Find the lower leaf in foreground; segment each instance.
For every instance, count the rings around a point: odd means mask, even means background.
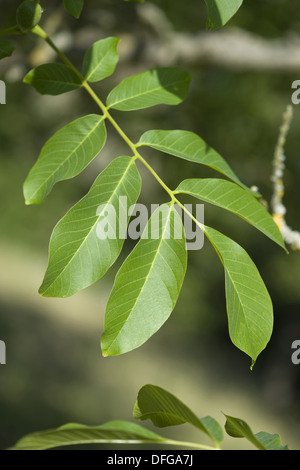
[[[209,436],[218,448],[223,438],[223,433],[220,425],[212,417],[208,416],[203,418],[199,418],[181,401],[171,393],[157,386],[151,385],[145,385],[139,392],[134,408],[133,415],[135,419],[144,420],[150,419],[154,425],[158,427],[162,427],[173,426],[188,423],[192,425]]]
[[[102,352],[104,356],[113,356],[127,352],[140,346],[156,333],[169,317],[175,306],[184,279],[187,263],[187,257],[185,237],[181,219],[174,206],[166,204],[161,206],[154,212],[145,229],[141,239],[121,267],[118,273],[107,305],[104,324],[104,332],[101,339]],[[160,214],[162,218],[160,225],[159,221]]]
[[[162,427],[190,423],[210,436],[214,442],[214,447],[192,442],[175,440],[164,437],[137,424],[126,421],[111,421],[99,426],[89,426],[71,423],[55,429],[32,433],[23,437],[13,446],[7,450],[41,450],[87,444],[124,445],[142,445],[153,444],[167,446],[175,446],[181,448],[189,448],[201,450],[217,450],[222,439],[223,435],[220,425],[212,418],[208,416],[199,420],[189,408],[173,395],[160,387],[146,384],[140,391],[134,409],[134,417],[141,420],[150,419],[155,426]],[[248,424],[240,419],[225,415],[226,419],[225,428],[227,434],[234,438],[245,438],[260,450],[289,450],[288,446],[282,446],[280,435],[261,432],[254,434]]]
[[[123,421],[112,421],[99,426],[87,426],[79,424],[68,424],[59,428],[30,434],[22,438],[12,447],[8,450],[45,450],[58,447],[86,444],[147,444],[152,443],[161,444],[168,441],[166,439],[153,432],[146,429],[134,423]]]
[[[227,311],[229,327],[229,333],[233,343],[252,358],[252,368],[258,356],[265,348],[271,337],[273,326],[273,308],[270,296],[256,266],[244,249],[234,241],[215,230],[206,226],[205,232],[220,258],[224,267],[225,273],[225,287]]]
[[[287,446],[283,446],[279,434],[270,434],[265,432],[261,432],[254,434],[253,433],[249,425],[244,421],[239,418],[236,418],[231,416],[225,415],[226,418],[225,429],[228,435],[232,437],[239,438],[245,438],[254,445],[257,449],[262,450],[289,450]]]

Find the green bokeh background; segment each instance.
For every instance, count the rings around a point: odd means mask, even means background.
[[[112,419],[132,420],[132,411],[138,389],[147,383],[158,385],[177,395],[200,416],[210,415],[224,424],[222,412],[247,420],[254,432],[263,431],[280,434],[283,441],[295,449],[300,449],[300,367],[291,363],[291,343],[300,337],[300,253],[291,251],[288,256],[275,245],[238,218],[210,206],[205,209],[205,222],[230,236],[244,247],[256,263],[273,299],[275,320],[274,333],[268,347],[259,358],[254,370],[250,372],[250,359],[232,345],[228,335],[224,293],[224,274],[217,256],[207,241],[201,251],[189,253],[189,265],[184,285],[175,310],[163,328],[142,347],[121,357],[105,358],[101,357],[100,342],[105,306],[116,272],[133,245],[127,241],[120,259],[103,279],[91,287],[69,299],[43,299],[37,294],[47,262],[49,237],[55,224],[75,202],[86,193],[96,176],[113,158],[128,151],[111,128],[104,151],[80,176],[57,185],[42,206],[25,206],[22,193],[22,185],[44,142],[60,127],[83,114],[97,111],[93,102],[81,91],[55,97],[41,96],[21,81],[30,67],[49,59],[48,50],[33,36],[22,36],[13,40],[17,47],[13,57],[0,62],[0,78],[7,83],[7,104],[0,107],[0,197],[1,211],[0,254],[0,337],[7,345],[7,365],[0,367],[0,448],[5,448],[27,433],[58,426],[70,421],[88,424],[100,424]],[[245,184],[258,186],[265,200],[269,201],[272,193],[270,178],[273,154],[283,113],[291,100],[291,83],[300,77],[300,72],[232,70],[216,66],[201,65],[187,68],[193,78],[188,99],[177,108],[159,107],[127,114],[113,113],[133,141],[144,131],[153,128],[180,128],[196,132],[224,156]],[[42,25],[58,34],[58,40],[69,41],[66,52],[79,68],[88,42],[111,34],[136,45],[136,55],[120,62],[115,75],[94,86],[102,99],[123,76],[144,69],[143,54],[138,48],[146,29],[136,12],[138,5],[116,0],[87,0],[82,17],[77,21],[64,12],[61,0],[44,0]],[[300,34],[299,4],[296,0],[246,0],[227,28],[240,28],[270,40]],[[285,174],[287,223],[299,231],[300,169],[300,107],[294,106],[294,118],[286,146],[287,166]],[[203,0],[155,0],[177,32],[205,32],[206,10]],[[143,153],[171,188],[187,177],[215,176],[213,171],[148,150]],[[149,204],[168,200],[157,184],[143,168],[139,167],[143,178],[143,191],[140,201]],[[0,0],[0,29],[14,24],[14,12],[19,1]],[[189,426],[163,430],[162,434],[181,439],[207,441]],[[246,441],[226,438],[224,448],[251,449]]]

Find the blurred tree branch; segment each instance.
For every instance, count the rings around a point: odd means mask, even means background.
[[[151,4],[139,5],[138,13],[141,20],[154,33],[154,37],[145,40],[143,51],[143,57],[146,62],[171,65],[177,63],[184,65],[214,65],[233,69],[252,70],[272,70],[293,71],[299,70],[300,64],[300,38],[296,33],[285,39],[265,39],[247,31],[235,28],[234,29],[226,28],[213,32],[202,32],[193,35],[186,33],[175,32],[165,16],[163,11]]]
[[[249,70],[294,71],[299,70],[300,64],[300,37],[293,40],[267,40],[242,30],[234,29],[226,29],[221,31],[212,33],[200,33],[193,36],[188,34],[176,33],[168,39],[158,39],[150,41],[144,46],[143,57],[146,62],[156,62],[172,65],[170,64],[179,63],[183,65],[213,65],[232,69]]]
[[[110,35],[116,35],[122,39],[120,46],[120,62],[126,65],[126,73],[130,73],[130,62],[134,62],[134,69],[132,73],[136,73],[137,65],[141,68],[178,65],[183,66],[215,66],[234,70],[261,71],[282,71],[287,73],[300,70],[300,36],[295,32],[291,32],[284,39],[265,39],[253,33],[237,28],[226,28],[212,32],[201,31],[195,34],[175,31],[172,25],[162,9],[150,3],[136,5],[136,21],[125,31],[120,32],[117,19],[110,26],[101,24],[101,18],[107,18],[100,8],[94,12],[91,23],[74,30],[70,30],[69,26],[64,23],[64,17],[61,11],[48,12],[47,26],[64,53],[76,49],[80,54],[92,43],[102,37]],[[39,42],[29,56],[30,65],[34,66],[46,60],[52,61],[53,57],[52,51],[43,44]],[[8,64],[4,62],[0,71],[3,72]],[[14,66],[19,62],[17,55]]]

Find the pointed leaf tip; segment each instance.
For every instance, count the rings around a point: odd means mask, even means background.
[[[77,19],[79,18],[82,12],[84,5],[84,0],[63,0],[66,11]]]
[[[214,229],[206,226],[205,232],[220,258],[224,267],[225,275],[225,285],[226,303],[230,337],[233,344],[248,355],[252,360],[252,369],[259,354],[264,350],[271,338],[273,327],[273,307],[271,299],[266,287],[255,264],[245,250],[234,241]]]
[[[210,437],[217,447],[223,439],[223,434],[222,429],[218,422],[209,416],[202,418],[198,418],[193,411],[174,395],[160,387],[149,384],[141,388],[138,394],[137,400],[134,407],[133,414],[134,418],[140,420],[151,420],[154,425],[161,428],[163,427],[172,426],[188,423],[200,430]]]

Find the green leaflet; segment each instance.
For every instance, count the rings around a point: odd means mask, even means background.
[[[26,204],[37,204],[42,203],[53,187],[58,181],[69,179],[79,174],[93,159],[100,151],[104,145],[106,138],[106,131],[104,121],[104,117],[100,115],[88,115],[78,119],[67,125],[55,133],[46,143],[43,147],[37,161],[29,173],[24,184],[24,195]]]
[[[225,415],[226,418],[225,429],[228,435],[232,437],[239,438],[245,438],[253,444],[257,449],[262,450],[289,450],[287,446],[283,446],[281,442],[280,436],[277,434],[271,434],[264,432],[260,432],[254,435],[248,424],[244,421],[240,419],[231,416]]]
[[[194,426],[209,436],[217,445],[220,444],[223,439],[223,433],[219,424],[212,418],[208,416],[200,419],[182,402],[179,399],[169,392],[159,387],[152,385],[146,385],[139,391],[136,403],[135,403],[133,415],[135,419],[142,420],[150,419],[155,426],[160,427],[173,426],[181,424],[188,423]]]
[[[11,43],[8,41],[4,40],[0,40],[0,60],[6,57],[7,57],[11,56],[15,48],[15,46]]]
[[[229,333],[233,344],[252,358],[252,368],[260,352],[265,348],[271,337],[273,326],[273,308],[271,299],[263,281],[254,263],[244,249],[235,242],[212,228],[205,226],[205,232],[220,258],[224,267],[225,275],[225,287],[227,312],[229,327]]]
[[[95,43],[89,48],[84,57],[83,66],[83,74],[85,78],[88,82],[96,82],[105,78],[113,74],[118,61],[118,56],[117,47],[119,40],[119,38],[110,37],[100,40]]]
[[[207,23],[207,29],[215,29],[224,26],[234,15],[238,10],[242,4],[244,0],[205,0],[208,10],[209,15]]]
[[[265,450],[261,443],[257,440],[251,429],[247,423],[241,419],[225,415],[226,418],[225,429],[228,435],[232,437],[239,438],[245,438],[248,440],[256,447],[260,450]]]
[[[247,191],[246,191],[232,182],[220,179],[191,179],[185,180],[179,184],[175,191],[176,194],[184,193],[195,197],[228,210],[241,217],[259,230],[284,249],[285,249],[285,243],[277,225],[271,216],[261,203]]]
[[[241,186],[245,188],[249,191],[249,189],[244,186],[234,172],[222,157],[196,134],[192,132],[183,130],[151,130],[144,133],[141,137],[138,143],[138,146],[147,146],[168,154],[193,162],[205,165],[223,174],[234,181]]]
[[[176,105],[182,102],[187,95],[188,89],[191,79],[186,72],[179,69],[168,67],[163,67],[147,71],[143,73],[126,78],[109,93],[107,100],[107,104],[108,108],[112,108],[123,111],[128,111],[146,108],[161,104]]]
[[[265,432],[262,431],[255,434],[256,439],[257,439],[264,448],[266,450],[289,450],[289,448],[287,445],[283,445],[281,439],[281,437],[277,434],[272,434]]]
[[[55,63],[41,65],[31,70],[23,79],[24,83],[31,85],[41,94],[52,95],[59,95],[80,88],[82,84],[80,77],[70,68],[63,64]]]
[[[21,439],[12,447],[8,450],[45,450],[57,447],[82,444],[113,444],[118,445],[123,443],[128,444],[144,444],[155,443],[160,444],[165,442],[165,439],[157,434],[142,427],[134,423],[123,421],[111,421],[107,423],[99,426],[87,426],[79,424],[69,424],[55,429],[29,434]]]
[[[145,229],[141,239],[121,267],[116,277],[114,285],[107,304],[104,325],[104,331],[101,341],[103,356],[112,356],[122,354],[140,346],[150,338],[166,321],[175,307],[185,274],[187,262],[187,256],[184,233],[181,219],[175,208],[165,203],[154,212]],[[160,227],[157,222],[160,213],[162,220]]]
[[[69,13],[73,16],[78,19],[80,17],[84,4],[84,0],[63,0],[64,6],[67,12]]]
[[[123,208],[121,197],[127,198],[128,207],[136,203],[141,187],[141,180],[135,164],[131,157],[119,157],[111,162],[109,166],[98,176],[87,195],[72,208],[68,212],[55,227],[50,241],[49,258],[48,266],[43,283],[39,291],[41,295],[49,297],[67,297],[92,284],[102,277],[118,257],[124,242],[129,217],[127,210],[125,215],[121,212]],[[112,219],[107,218],[108,223],[115,223],[113,238],[99,237],[99,221],[106,216],[107,211],[113,209]]]

